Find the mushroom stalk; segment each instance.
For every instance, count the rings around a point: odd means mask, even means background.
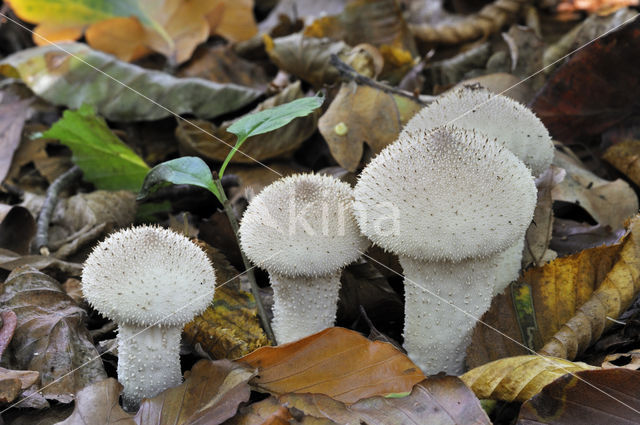
[[[521,267],[523,250],[524,250],[525,239],[524,237],[519,239],[511,246],[499,254],[498,262],[498,266],[495,273],[495,282],[493,296],[500,294],[505,290],[510,283],[518,279]]]
[[[412,361],[418,365],[425,374],[435,374],[442,371],[455,375],[461,374],[464,370],[464,361],[466,353],[476,321],[490,306],[492,295],[492,275],[496,267],[498,255],[459,262],[430,262],[417,260],[406,256],[398,256],[405,276],[405,306],[404,347]]]
[[[182,382],[179,354],[180,342],[182,327],[172,327],[120,325],[117,338],[118,344],[118,364],[117,371],[119,380],[123,386],[123,403],[126,410],[135,410],[144,397],[153,397],[168,388],[178,385]]]
[[[336,316],[340,285],[341,270],[328,275],[317,277],[290,277],[280,274],[270,273],[270,280],[274,293],[274,317],[272,325],[278,344],[291,342],[333,326]]]

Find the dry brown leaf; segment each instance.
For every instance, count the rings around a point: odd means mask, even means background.
[[[0,268],[6,270],[11,271],[20,267],[28,266],[38,270],[56,270],[68,275],[81,276],[82,264],[78,263],[67,262],[51,256],[33,255],[29,255],[23,256],[15,252],[0,248]]]
[[[620,179],[613,181],[605,180],[595,175],[576,159],[556,149],[553,162],[556,166],[565,169],[567,173],[565,179],[554,187],[552,191],[553,200],[574,203],[585,209],[599,224],[607,225],[615,229],[623,227],[626,220],[636,214],[639,208],[638,197],[628,183]]]
[[[11,310],[7,310],[0,313],[0,357],[1,357],[12,338],[17,324],[17,317],[15,313]]]
[[[338,71],[330,62],[331,56],[335,55],[362,75],[369,77],[376,77],[381,70],[382,57],[375,47],[366,45],[351,47],[341,41],[333,41],[329,39],[322,39],[306,37],[299,33],[273,39],[267,35],[263,36],[266,51],[271,61],[275,63],[279,69],[290,73],[311,84],[317,88],[337,82],[340,76]]]
[[[636,349],[626,353],[619,353],[607,355],[601,365],[603,369],[622,368],[634,370],[640,369],[640,349]]]
[[[13,271],[4,283],[0,297],[0,308],[4,311],[11,309],[17,314],[17,330],[10,344],[11,356],[10,368],[14,369],[38,371],[41,373],[40,385],[42,389],[40,393],[46,398],[68,403],[72,401],[75,393],[87,385],[105,378],[106,374],[84,323],[86,319],[86,312],[72,301],[60,288],[58,282],[44,274],[26,267]]]
[[[0,367],[0,403],[9,403],[14,401],[19,396],[21,392],[27,389],[38,381],[40,373],[35,371],[15,370],[11,370]]]
[[[411,32],[420,40],[427,43],[458,44],[477,39],[483,37],[487,37],[497,32],[504,26],[515,19],[522,8],[530,3],[530,0],[496,0],[485,6],[479,11],[460,20],[450,23],[434,26],[426,24],[418,24],[410,25]]]
[[[280,402],[317,418],[327,418],[339,424],[396,425],[421,425],[426,423],[441,425],[487,425],[491,423],[474,395],[459,378],[451,376],[435,376],[427,379],[414,386],[410,394],[402,397],[393,397],[387,398],[378,396],[361,400],[347,407],[343,404],[326,396],[315,394],[287,394],[280,397]]]
[[[5,92],[1,92],[0,98],[0,183],[4,180],[10,169],[14,153],[20,144],[23,126],[31,112],[28,106],[32,101],[32,99],[13,99]]]
[[[483,324],[476,325],[472,343],[468,351],[467,363],[472,367],[500,358],[526,354],[525,346],[550,356],[572,359],[600,337],[605,329],[613,323],[609,318],[616,319],[631,303],[640,289],[640,241],[639,237],[640,215],[631,221],[629,234],[620,244],[589,249],[571,256],[557,259],[540,267],[527,270],[517,285],[494,298],[490,309],[483,317]],[[521,306],[517,314],[514,304]],[[518,317],[522,323],[522,330],[519,326]]]
[[[417,51],[414,40],[403,17],[399,3],[394,0],[354,0],[347,3],[342,13],[338,15],[321,17],[308,26],[304,32],[304,36],[319,38],[327,38],[342,40],[352,46],[362,43],[369,43],[377,47],[386,46],[397,51],[388,50],[386,55],[389,59],[399,52],[404,51],[411,57],[415,56]]]
[[[422,372],[405,355],[390,344],[370,341],[356,332],[341,328],[330,328],[295,342],[275,347],[263,347],[237,361],[258,368],[259,376],[253,379],[251,383],[261,390],[278,395],[297,392],[325,394],[340,402],[353,403],[364,398],[393,393],[407,392],[417,383],[424,379]]]
[[[472,390],[478,398],[500,400],[509,402],[514,401],[525,401],[537,394],[548,384],[567,373],[573,373],[583,370],[598,369],[584,363],[578,362],[576,363],[561,359],[536,355],[525,355],[500,359],[475,368],[467,372],[460,377],[465,384]]]
[[[238,414],[223,425],[289,425],[290,421],[293,417],[285,406],[283,406],[275,397],[271,396],[268,398],[244,407],[240,407]]]
[[[599,225],[591,225],[587,223],[580,222],[558,218],[555,217],[553,227],[553,237],[551,241],[550,248],[556,251],[559,256],[565,256],[573,254],[589,248],[597,247],[603,245],[612,245],[620,241],[626,233],[625,228],[614,229],[609,226]]]
[[[237,153],[233,156],[232,163],[253,163],[277,157],[287,156],[297,149],[315,131],[320,112],[317,110],[307,116],[296,118],[288,124],[274,131],[249,137],[238,151],[246,154]],[[236,142],[236,135],[225,131],[234,121],[223,123],[219,128],[207,121],[192,121],[199,127],[216,136],[216,138],[211,137],[200,129],[181,120],[176,129],[176,134],[183,154],[190,155],[196,154],[207,159],[218,161],[223,161]],[[277,106],[305,96],[299,82],[292,84],[279,94],[263,102],[249,113],[253,113]],[[219,142],[221,138],[225,143]]]
[[[570,425],[599,424],[634,425],[640,423],[640,372],[623,369],[613,369],[611,370],[596,370],[580,371],[573,375],[565,375],[544,388],[541,392],[522,406],[518,420],[518,425],[555,424]]]
[[[616,144],[607,149],[603,156],[604,159],[625,175],[636,184],[640,186],[640,165],[639,161],[640,157],[640,140],[627,140]]]
[[[368,145],[374,154],[379,152],[389,144],[395,141],[403,125],[417,112],[422,109],[423,105],[408,98],[401,96],[384,92],[376,88],[351,82],[342,85],[336,97],[318,123],[318,129],[328,143],[331,153],[340,166],[352,172],[358,168],[364,152],[364,142]]]
[[[254,0],[214,0],[215,8],[206,16],[209,23],[211,35],[219,35],[232,42],[235,42],[247,40],[257,34],[258,30],[253,13],[254,4]]]
[[[118,403],[119,394],[122,387],[113,377],[103,380],[78,392],[75,409],[72,415],[58,425],[189,425],[219,424],[233,416],[239,404],[249,399],[250,391],[247,381],[254,375],[253,371],[227,360],[213,361],[201,360],[193,366],[192,370],[186,374],[185,382],[177,387],[171,388],[150,399],[144,399],[136,415],[132,416],[122,410]]]
[[[586,11],[591,13],[598,12],[602,15],[608,15],[619,9],[631,6],[636,6],[639,4],[638,0],[562,0],[557,6],[557,11],[566,13],[578,11]]]

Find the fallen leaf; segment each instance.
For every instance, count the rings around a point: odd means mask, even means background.
[[[427,379],[414,386],[410,394],[397,397],[384,397],[378,396],[364,399],[348,406],[340,402],[318,394],[286,394],[278,398],[286,406],[300,410],[308,415],[320,418],[327,418],[340,424],[395,425],[421,425],[427,423],[436,425],[478,425],[491,423],[474,395],[459,378],[451,376],[435,376]]]
[[[373,87],[351,83],[342,85],[334,100],[319,121],[318,128],[328,145],[332,155],[339,165],[352,172],[357,169],[362,159],[365,142],[374,154],[378,153],[389,144],[395,141],[403,126],[417,112],[425,106],[406,97],[388,93]]]
[[[20,143],[24,123],[31,113],[28,106],[32,101],[32,99],[14,99],[4,100],[8,97],[6,93],[0,93],[0,129],[0,183],[4,180],[8,173],[11,166],[13,156]]]
[[[626,353],[618,353],[607,355],[604,360],[601,366],[604,369],[623,368],[627,369],[636,370],[640,369],[640,350],[636,349]]]
[[[595,367],[580,362],[576,363],[561,359],[536,355],[525,355],[500,359],[475,368],[467,372],[460,377],[465,384],[472,390],[479,399],[490,399],[510,402],[515,401],[523,402],[537,394],[548,384],[567,373],[573,373],[584,370],[595,369]]]
[[[268,340],[260,324],[258,317],[254,299],[250,293],[233,289],[227,286],[219,286],[215,291],[213,303],[203,312],[186,325],[184,329],[185,341],[192,345],[200,344],[201,348],[214,359],[220,359],[227,358],[232,359],[242,357],[263,346],[269,345]],[[216,267],[217,272],[220,267]]]
[[[11,310],[7,310],[0,313],[1,326],[0,329],[0,357],[1,357],[12,338],[17,324],[17,317],[15,313]]]
[[[30,387],[37,382],[40,376],[40,373],[36,371],[24,370],[11,370],[0,367],[0,403],[12,403],[20,394],[20,393]]]
[[[275,397],[271,396],[270,397],[258,402],[240,408],[238,414],[228,421],[223,425],[289,425],[290,421],[293,417],[287,408],[280,403]]]
[[[638,163],[640,152],[640,140],[627,140],[616,144],[607,149],[603,156],[604,159],[625,175],[637,185],[640,185],[640,164]]]
[[[182,425],[213,425],[220,424],[234,415],[240,403],[248,401],[250,393],[248,382],[255,372],[227,360],[214,361],[200,360],[186,375],[185,382],[180,385],[166,390],[151,399],[144,399],[137,414],[133,416],[123,411],[118,402],[119,394],[123,387],[114,379],[109,378],[96,383],[78,392],[73,415],[57,425]]]
[[[95,185],[97,189],[139,191],[145,176],[150,168],[139,156],[110,130],[105,120],[95,115],[93,108],[85,104],[75,111],[69,110],[64,111],[63,117],[52,125],[50,129],[41,135],[46,138],[57,139],[72,150],[74,163],[83,171],[83,178]]]
[[[637,396],[640,392],[640,372],[623,369],[612,369],[608,370],[592,370],[578,372],[572,375],[565,375],[544,388],[543,391],[522,405],[518,419],[518,425],[554,424],[572,425],[601,424],[631,425],[640,423],[640,400]]]
[[[512,285],[502,294],[495,297],[489,310],[482,318],[483,323],[475,327],[472,343],[468,349],[467,364],[474,367],[500,358],[526,354],[526,347],[550,356],[572,359],[596,341],[613,322],[609,318],[616,319],[632,302],[640,288],[640,249],[637,232],[640,218],[634,218],[630,225],[630,234],[619,244],[588,249],[573,255],[557,259],[540,267],[532,268],[526,271],[516,285]]]
[[[586,11],[590,13],[601,11],[605,11],[609,13],[625,7],[639,5],[638,0],[562,0],[557,6],[556,11],[565,13],[579,11]]]
[[[553,187],[551,194],[554,201],[564,201],[578,205],[589,213],[599,224],[616,228],[622,228],[626,220],[638,211],[638,197],[628,183],[620,179],[609,181],[601,178],[590,171],[579,161],[556,149],[553,165],[566,170],[566,177]]]
[[[11,271],[18,268],[28,266],[38,270],[48,271],[52,269],[58,270],[65,274],[70,275],[81,276],[82,264],[77,263],[67,262],[51,256],[33,255],[23,256],[15,252],[0,248],[0,268],[4,270]]]
[[[563,219],[555,218],[553,225],[553,237],[550,244],[550,248],[556,251],[560,257],[573,254],[589,248],[594,248],[603,245],[612,245],[619,242],[626,232],[624,228],[614,229],[609,226],[600,225],[600,224],[595,225]]]
[[[280,0],[270,12],[268,16],[265,20],[261,21],[259,25],[262,32],[266,32],[270,31],[280,22],[278,17],[282,16],[303,18],[307,22],[312,22],[314,17],[339,14],[343,9],[348,0],[325,0],[322,2],[317,2],[317,0]],[[257,6],[261,6],[259,1]]]
[[[26,208],[19,206],[13,206],[5,216],[0,224],[0,248],[7,249],[23,255],[29,254],[30,244],[36,232],[36,224],[35,220],[31,214]]]
[[[341,328],[330,328],[295,342],[275,347],[263,347],[237,361],[258,368],[259,375],[250,383],[259,389],[277,395],[296,392],[325,394],[340,402],[353,403],[364,398],[392,393],[408,392],[417,383],[424,379],[424,375],[405,355],[388,343],[370,341],[356,332]]]
[[[214,10],[208,13],[207,17],[210,27],[210,31],[211,35],[217,34],[225,38],[231,42],[236,42],[248,40],[252,37],[257,34],[258,30],[253,13],[254,5],[254,0],[216,0]]]
[[[92,49],[81,43],[65,43],[60,47],[48,46],[26,49],[5,58],[0,63],[0,71],[3,75],[21,79],[39,96],[54,104],[76,109],[85,103],[93,106],[98,114],[109,120],[120,121],[155,120],[177,114],[191,113],[202,118],[212,118],[233,111],[250,103],[261,95],[260,91],[231,84],[218,84],[210,81],[194,78],[179,79],[163,72],[147,70],[118,60],[111,56]]]
[[[230,163],[253,163],[279,157],[288,156],[302,145],[315,131],[320,113],[317,109],[309,115],[297,118],[287,125],[274,131],[249,137],[238,150],[246,155],[235,154]],[[176,137],[180,144],[181,152],[185,155],[191,155],[196,154],[204,158],[216,161],[224,161],[231,149],[235,145],[237,136],[225,130],[238,120],[223,123],[219,128],[207,121],[193,121],[199,128],[185,122],[179,122],[176,131]],[[299,81],[288,86],[285,90],[261,103],[248,114],[267,110],[276,106],[285,104],[296,99],[301,99],[305,97]],[[225,143],[219,142],[221,138]],[[215,137],[208,135],[212,133]],[[206,133],[200,129],[204,129]]]
[[[89,384],[105,378],[106,374],[84,323],[86,319],[86,312],[72,301],[60,288],[58,282],[41,272],[26,267],[15,270],[11,273],[4,284],[0,300],[1,311],[13,310],[17,317],[17,330],[9,346],[12,353],[10,367],[14,369],[38,371],[40,375],[40,393],[47,398],[67,403],[72,401],[76,392]]]
[[[332,54],[337,56],[341,60],[355,69],[358,73],[368,77],[375,77],[380,71],[382,58],[375,48],[370,49],[358,47],[351,47],[341,41],[334,41],[327,39],[305,37],[299,33],[273,39],[267,35],[263,36],[266,51],[271,61],[282,70],[290,73],[318,88],[338,82],[340,78],[338,70],[330,63]]]
[[[640,66],[640,55],[629,56],[624,52],[637,51],[640,47],[640,20],[637,19],[627,25],[596,40],[578,51],[551,76],[532,102],[532,109],[549,130],[554,139],[564,142],[574,141],[585,143],[592,136],[598,136],[605,130],[621,122],[633,113],[640,97],[638,90],[640,86],[640,76],[636,71]]]

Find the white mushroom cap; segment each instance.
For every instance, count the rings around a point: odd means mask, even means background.
[[[407,124],[404,128],[409,130],[428,129],[446,125],[453,125],[460,128],[477,131],[505,146],[530,168],[533,175],[537,176],[547,169],[552,162],[554,150],[551,138],[546,128],[533,112],[521,104],[505,96],[497,95],[477,85],[473,86],[467,85],[450,91],[440,96],[432,103],[417,113]]]
[[[355,189],[355,213],[362,232],[376,244],[397,254],[426,261],[460,261],[468,258],[488,256],[505,249],[514,244],[518,238],[522,238],[531,220],[536,200],[536,188],[530,172],[522,162],[508,150],[475,132],[448,126],[431,130],[405,129],[394,143],[386,147],[363,171]]]
[[[352,211],[353,191],[348,184],[329,176],[312,174],[300,174],[286,177],[277,181],[263,189],[252,201],[243,216],[239,232],[243,251],[252,262],[271,272],[287,276],[302,276],[311,277],[328,275],[355,261],[368,246],[369,242],[361,235]]]
[[[165,326],[182,326],[205,309],[212,301],[215,284],[215,273],[210,261],[204,251],[184,236],[160,227],[142,226],[119,231],[110,235],[94,249],[85,262],[82,277],[82,289],[85,297],[94,308],[119,324],[142,326],[154,325]]]

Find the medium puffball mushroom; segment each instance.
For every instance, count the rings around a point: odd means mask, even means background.
[[[330,176],[310,174],[301,174],[283,178],[266,187],[252,200],[244,214],[239,231],[242,249],[252,262],[268,271],[274,293],[273,328],[277,340],[280,344],[294,341],[332,326],[335,320],[342,268],[357,259],[368,246],[368,242],[360,233],[352,211],[353,192],[349,185]]]
[[[124,406],[129,410],[135,410],[142,399],[152,397],[166,389],[181,384],[182,378],[179,355],[180,341],[183,326],[206,308],[212,302],[215,283],[215,273],[210,261],[204,251],[184,236],[159,227],[141,226],[119,231],[110,235],[94,249],[85,262],[82,274],[82,290],[85,297],[95,309],[118,324],[118,379],[124,387],[123,396]]]
[[[499,143],[511,151],[530,168],[534,177],[539,175],[550,166],[553,158],[554,147],[547,129],[531,110],[514,100],[502,95],[497,95],[478,85],[467,85],[450,91],[440,96],[436,100],[413,116],[404,128],[408,130],[426,130],[446,125],[452,125],[463,129],[474,130]]]
[[[461,128],[477,131],[507,148],[529,167],[534,177],[543,173],[551,164],[554,153],[553,143],[545,126],[532,111],[516,101],[505,96],[495,94],[479,85],[467,85],[452,90],[440,96],[432,103],[416,114],[405,127],[407,130],[429,129],[448,124]],[[494,294],[501,293],[512,281],[517,279],[520,271],[524,242],[524,235],[500,256],[498,269],[495,274]]]
[[[377,245],[398,255],[405,275],[405,313],[404,346],[410,358],[428,374],[440,372],[460,373],[475,321],[489,308],[493,289],[493,276],[500,253],[522,238],[531,219],[536,201],[536,188],[530,172],[522,162],[508,150],[476,132],[449,127],[430,130],[404,130],[396,142],[388,146],[364,168],[356,187],[354,207],[357,220],[363,233]]]

